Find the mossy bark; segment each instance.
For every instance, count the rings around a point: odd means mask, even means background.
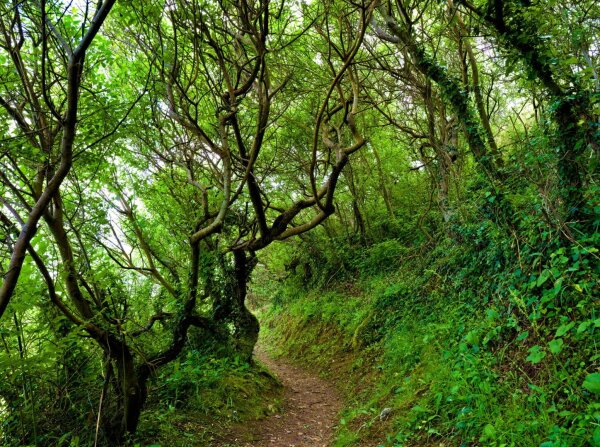
[[[259,330],[259,323],[257,319],[246,306],[247,289],[247,285],[253,265],[252,259],[248,259],[246,251],[242,250],[233,251],[235,266],[234,272],[235,276],[233,318],[235,327],[234,342],[235,349],[243,359],[251,360],[254,348],[258,340]]]

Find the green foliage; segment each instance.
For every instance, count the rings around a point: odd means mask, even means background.
[[[399,240],[389,239],[372,245],[363,251],[363,255],[361,259],[357,260],[354,265],[357,270],[362,273],[367,275],[371,275],[389,273],[396,271],[402,262],[402,257],[407,254],[407,250]]]
[[[271,336],[284,352],[310,359],[321,367],[331,368],[330,359],[352,365],[341,371],[333,369],[334,376],[350,375],[357,386],[346,385],[350,398],[335,446],[359,445],[383,430],[388,433],[386,446],[401,446],[442,441],[457,445],[472,443],[494,446],[506,445],[583,446],[595,442],[598,424],[598,374],[594,372],[599,358],[596,344],[598,317],[594,300],[598,293],[597,235],[582,238],[575,244],[542,244],[525,246],[517,253],[511,253],[509,247],[515,242],[500,233],[491,240],[487,222],[459,229],[466,237],[459,247],[455,241],[440,241],[424,260],[414,258],[400,265],[396,272],[378,275],[382,270],[379,257],[365,256],[361,264],[362,280],[345,286],[347,290],[359,290],[346,298],[316,289],[289,298],[288,305],[271,313]],[[393,408],[391,420],[385,423],[377,419],[382,408]],[[365,253],[371,253],[396,244],[379,244]],[[358,318],[347,318],[348,309]],[[339,341],[353,339],[350,346]],[[369,259],[374,265],[372,269],[365,265]],[[478,232],[485,228],[488,238]],[[406,249],[405,256],[410,259],[410,250]],[[343,284],[329,284],[335,289]]]
[[[515,0],[459,2],[247,1],[178,0],[173,2],[129,0],[116,3],[87,50],[84,64],[71,66],[72,52],[91,25],[94,1],[4,2],[0,7],[0,278],[9,277],[19,234],[44,197],[50,199],[36,227],[14,294],[0,322],[0,444],[5,445],[94,445],[97,423],[100,444],[140,441],[172,445],[214,442],[211,424],[256,418],[272,411],[266,401],[279,399],[272,379],[247,362],[258,330],[246,305],[271,305],[268,328],[284,349],[322,365],[334,363],[353,383],[336,445],[358,445],[370,436],[389,446],[448,444],[510,446],[525,442],[546,447],[600,445],[598,373],[600,205],[599,169],[600,105],[597,1]],[[58,191],[44,195],[60,165],[70,168]],[[132,433],[147,398],[140,439]],[[241,345],[249,347],[244,360],[232,352]],[[383,407],[393,409],[389,419],[378,420]],[[77,103],[77,115],[69,120],[66,112]],[[232,251],[249,261],[236,265]]]
[[[202,351],[187,351],[185,356],[163,369],[152,385],[153,397],[149,410],[143,417],[136,440],[142,441],[142,445],[153,444],[164,446],[183,447],[191,445],[211,446],[233,423],[259,419],[278,411],[281,398],[280,384],[259,366],[252,365],[234,356],[225,355],[218,357]]]

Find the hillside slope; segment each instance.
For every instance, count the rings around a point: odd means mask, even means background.
[[[489,247],[439,245],[425,256],[415,257],[408,253],[398,260],[393,241],[362,251],[362,275],[339,275],[325,286],[302,286],[302,275],[291,276],[271,296],[271,305],[263,317],[270,342],[278,347],[279,351],[323,370],[340,385],[347,397],[335,446],[363,446],[375,441],[380,445],[399,447],[423,445],[464,446],[470,445],[555,447],[600,445],[600,419],[598,359],[598,256],[594,245],[562,247],[544,257],[537,253],[521,253],[521,264],[512,260],[507,246],[505,262],[492,262]]]

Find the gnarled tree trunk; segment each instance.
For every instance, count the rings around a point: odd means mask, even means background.
[[[255,264],[255,258],[249,259],[245,250],[233,250],[235,266],[234,275],[235,273],[234,300],[233,313],[235,329],[234,340],[235,349],[244,359],[251,360],[253,351],[258,339],[259,331],[259,323],[257,319],[247,308],[245,302],[247,294],[247,283],[249,279],[250,273]]]

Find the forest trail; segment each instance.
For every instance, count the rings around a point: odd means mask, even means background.
[[[273,359],[259,346],[255,352],[255,358],[264,365],[281,381],[284,388],[284,400],[281,413],[272,415],[260,420],[247,422],[233,426],[221,447],[328,447],[333,437],[334,429],[338,419],[337,415],[342,407],[342,402],[334,385],[311,372],[299,367],[292,365],[284,359]]]

